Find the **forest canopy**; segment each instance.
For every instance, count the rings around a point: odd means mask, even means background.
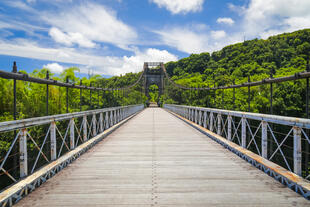
[[[190,87],[207,87],[220,86],[244,83],[249,81],[257,81],[267,78],[271,76],[276,77],[288,76],[306,70],[307,64],[310,54],[310,29],[305,29],[296,32],[283,34],[271,37],[265,40],[254,39],[231,45],[223,48],[222,50],[211,53],[193,54],[186,58],[180,59],[179,61],[166,63],[166,69],[170,76],[176,83]],[[235,104],[232,103],[233,97],[233,89],[212,91],[208,92],[186,91],[181,91],[175,88],[169,90],[168,102],[173,103],[192,105],[197,105],[245,111],[248,111],[247,96],[247,88],[236,89],[236,97]],[[305,117],[305,80],[299,80],[274,85],[274,114],[292,116]],[[269,86],[251,87],[251,112],[270,113],[269,102],[270,101]]]

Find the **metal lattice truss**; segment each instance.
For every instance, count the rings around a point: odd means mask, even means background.
[[[18,131],[0,164],[0,170],[10,179],[15,183],[19,181],[19,179],[34,173],[39,168],[38,163],[40,158],[44,160],[46,165],[59,158],[68,152],[73,150],[80,145],[84,143],[135,113],[143,109],[144,105],[133,105],[131,106],[117,107],[81,112],[34,118],[15,121],[4,122],[0,123],[0,133],[3,133],[16,130]],[[7,162],[9,157],[12,153],[14,147],[17,147],[19,151],[19,169],[20,173],[18,178],[5,169],[5,165]],[[42,139],[38,138],[31,134],[31,127],[48,126]],[[29,146],[32,145],[32,155],[36,151],[33,162],[30,162],[29,155]],[[42,150],[48,148],[50,151]],[[50,145],[47,147],[47,142]],[[63,130],[60,129],[62,126]]]
[[[304,144],[310,144],[310,140],[307,131],[310,127],[310,120],[306,119],[280,116],[252,113],[224,110],[189,106],[173,105],[167,104],[163,107],[195,123],[240,146],[257,154],[265,159],[276,163],[281,162],[283,167],[299,176],[303,176],[302,169],[302,140],[304,140]],[[293,144],[290,156],[284,150],[288,151],[285,143],[290,140]],[[273,125],[287,129],[285,133],[280,134],[273,129]],[[281,178],[280,178],[282,183],[290,183],[287,179]],[[271,151],[267,144],[273,142],[274,145]],[[304,196],[308,193],[306,197],[310,197],[310,192],[304,192]],[[269,174],[273,173],[268,169],[263,170]],[[274,159],[276,155],[279,156],[277,160]],[[309,175],[303,178],[309,179]],[[298,189],[299,193],[304,191]],[[259,168],[263,168],[261,165]]]

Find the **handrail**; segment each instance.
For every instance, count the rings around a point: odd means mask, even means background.
[[[73,83],[66,83],[59,81],[51,79],[45,79],[34,77],[29,76],[28,74],[12,72],[8,72],[6,71],[0,70],[0,77],[6,79],[10,79],[19,80],[36,83],[43,84],[53,85],[70,88],[83,89],[101,91],[99,90],[107,91],[111,91],[120,90],[129,89],[137,85],[142,78],[143,74],[143,71],[135,83],[132,84],[128,86],[120,88],[105,88],[86,86],[80,85],[76,85]]]
[[[230,115],[242,118],[243,117],[255,120],[265,121],[277,124],[280,124],[292,126],[296,126],[304,128],[310,129],[310,119],[283,116],[266,114],[255,113],[247,112],[236,111],[220,109],[209,108],[192,106],[181,105],[167,104],[165,105],[167,105],[186,108],[190,109],[198,109],[200,110],[209,112],[220,113],[224,115]]]
[[[0,133],[4,133],[4,137],[9,136],[10,140],[9,147],[0,159],[0,172],[7,178],[14,183],[18,182],[20,178],[23,178],[33,173],[43,165],[49,164],[59,158],[66,153],[72,151],[89,140],[109,130],[112,126],[116,125],[144,108],[143,104],[133,105],[107,108],[103,109],[72,113],[63,114],[51,116],[39,117],[14,121],[9,121],[0,123]],[[12,157],[19,160],[19,166],[18,165],[12,167]],[[36,127],[39,126],[42,128],[38,131],[43,134],[38,135],[36,130],[31,130],[31,127]],[[16,130],[18,132],[14,136],[8,131]],[[44,158],[42,163],[39,162],[40,156]],[[15,175],[18,173],[13,169],[19,169],[19,176]],[[34,144],[34,147],[30,147],[28,143]],[[59,122],[63,120],[69,120],[64,123]],[[47,144],[50,146],[46,148]],[[19,152],[14,152],[16,150]]]
[[[310,137],[308,131],[310,128],[310,119],[272,115],[244,112],[189,106],[168,104],[164,104],[164,108],[169,110],[211,131],[224,138],[241,146],[242,148],[247,149],[261,156],[266,159],[274,161],[291,171],[300,176],[302,176],[302,172],[309,170],[306,164],[303,168],[302,161],[303,156],[309,156],[308,152],[303,151],[303,147],[310,147]],[[287,151],[286,155],[283,151],[284,146]],[[305,178],[309,180],[310,176],[306,174]],[[269,143],[272,143],[272,147],[268,147]],[[279,159],[273,160],[277,155]],[[256,122],[251,122],[251,120],[256,120]]]
[[[81,117],[89,115],[96,114],[109,111],[114,110],[122,109],[137,106],[139,106],[139,104],[135,105],[123,106],[106,108],[93,110],[79,112],[62,114],[47,116],[30,118],[26,119],[10,121],[2,122],[0,122],[0,132],[3,132],[15,130],[30,127],[32,126],[46,124],[51,122],[54,121],[68,120],[68,119]]]

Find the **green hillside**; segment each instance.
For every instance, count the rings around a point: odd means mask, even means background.
[[[276,77],[289,75],[306,70],[307,60],[310,54],[310,29],[306,29],[291,33],[287,33],[271,37],[266,40],[255,39],[228,46],[217,52],[210,53],[193,54],[188,57],[175,62],[170,62],[166,64],[166,69],[169,74],[177,83],[192,87],[231,85],[233,82],[238,83],[248,82],[248,75],[251,81],[260,80],[270,77],[271,74]],[[247,89],[236,89],[236,102],[234,108],[232,101],[232,90],[216,91],[216,98],[213,92],[186,92],[170,88],[169,92],[168,102],[181,103],[195,105],[206,105],[213,107],[247,111]],[[274,91],[274,113],[283,115],[298,116],[305,116],[304,112],[305,104],[305,80],[287,83],[277,84]],[[251,111],[265,113],[269,113],[269,86],[251,87]]]

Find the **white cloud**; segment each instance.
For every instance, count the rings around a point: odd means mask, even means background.
[[[164,28],[164,29],[157,31],[153,32],[160,35],[160,39],[162,43],[171,47],[175,48],[180,51],[190,54],[191,53],[212,52],[220,49],[224,46],[231,43],[235,43],[240,41],[239,37],[235,35],[230,35],[228,38],[224,30],[210,31],[206,25],[204,26],[201,25],[197,27],[196,25],[188,27],[189,26],[181,27],[169,27],[169,29]]]
[[[72,45],[72,41],[71,41],[69,36],[65,34],[61,31],[58,29],[54,27],[52,27],[49,32],[49,34],[55,41],[59,43],[63,43],[65,45],[70,46]]]
[[[204,0],[149,0],[152,2],[156,4],[159,8],[163,8],[163,7],[170,11],[173,14],[183,13],[184,14],[191,12],[197,12],[202,10],[203,8],[203,6]]]
[[[176,28],[171,28],[168,30],[164,29],[160,31],[153,31],[156,33],[160,35],[162,43],[169,46],[177,49],[180,51],[187,53],[199,53],[204,51],[208,49],[206,46],[208,45],[208,39],[209,39],[207,35],[202,33],[200,34],[195,32],[188,28],[174,27]]]
[[[211,31],[211,35],[213,39],[218,40],[222,39],[222,38],[226,37],[226,32],[224,30],[221,30],[217,31]]]
[[[88,73],[88,69],[92,69],[96,74],[117,75],[124,74],[130,72],[137,72],[142,71],[143,67],[143,63],[146,61],[161,61],[165,62],[177,60],[177,56],[174,55],[165,50],[160,50],[152,48],[147,49],[143,51],[136,50],[134,55],[130,56],[117,57],[113,56],[102,56],[86,54],[79,52],[74,49],[70,48],[46,48],[40,47],[32,42],[29,42],[25,40],[14,40],[14,42],[6,42],[0,41],[0,54],[30,58],[34,58],[44,60],[67,63],[85,66],[80,68],[82,73]],[[48,67],[53,67],[56,71],[60,71],[62,67],[56,66],[58,65],[51,63]]]
[[[161,62],[176,61],[178,58],[174,55],[170,53],[166,50],[159,50],[154,48],[150,48],[142,52],[138,50],[134,56],[124,56],[122,59],[123,63],[121,67],[113,69],[113,71],[116,71],[116,74],[122,74],[124,70],[129,72],[132,71],[136,72],[140,72],[142,68],[144,62]]]
[[[230,4],[229,2],[228,7],[231,11],[235,12],[241,16],[242,15],[243,15],[246,9],[246,6],[237,6],[231,3]]]
[[[114,11],[108,9],[102,5],[93,3],[86,3],[73,7],[68,13],[68,9],[64,9],[57,14],[53,13],[43,13],[43,19],[53,27],[50,32],[55,41],[64,43],[65,45],[69,45],[75,43],[85,47],[93,47],[95,42],[104,42],[113,44],[124,49],[128,49],[128,45],[135,43],[137,38],[137,34],[135,30],[118,19]]]
[[[50,63],[42,66],[44,67],[42,68],[46,68],[48,69],[52,72],[58,74],[62,73],[64,69],[65,68],[61,65],[57,63]]]
[[[217,21],[217,23],[223,24],[232,25],[235,23],[233,19],[229,18],[218,18]]]
[[[246,35],[250,38],[259,36],[260,37],[267,38],[268,36],[277,34],[285,32],[291,32],[295,30],[302,29],[310,27],[310,1],[308,0],[251,0],[248,6],[244,7],[242,29]]]
[[[56,42],[61,43],[67,46],[71,46],[75,43],[82,47],[90,48],[94,48],[96,45],[96,44],[86,38],[80,33],[76,32],[77,33],[65,33],[59,30],[58,28],[52,27],[49,32],[49,34]]]
[[[18,0],[14,1],[9,1],[5,0],[4,3],[9,6],[15,8],[29,12],[36,13],[36,12],[33,8],[29,6],[25,3],[21,1]]]

